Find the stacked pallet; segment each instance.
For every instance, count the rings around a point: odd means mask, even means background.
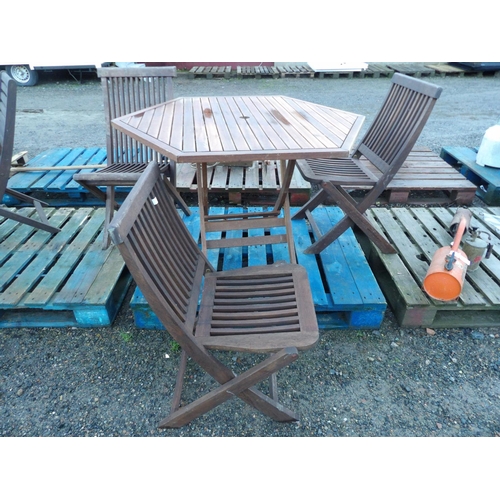
[[[216,197],[233,204],[247,203],[252,204],[271,204],[275,202],[281,186],[281,173],[278,163],[274,161],[261,162],[255,161],[249,167],[226,164],[216,164],[208,168],[208,192],[210,198]],[[176,185],[180,193],[197,193],[196,169],[192,164],[180,163],[177,167]],[[304,180],[299,171],[295,169],[289,188],[291,205],[302,205],[307,202],[310,197],[311,189],[310,183]]]
[[[457,76],[472,75],[480,77],[490,75],[496,76],[500,75],[500,71],[491,70],[487,68],[470,68],[449,63],[369,63],[366,70],[346,70],[316,71],[308,65],[293,64],[278,66],[237,66],[235,71],[231,66],[195,66],[187,74],[188,78],[230,78],[234,76],[241,78],[280,78],[291,77],[298,78],[302,77],[315,78],[337,78],[370,77],[374,78],[385,77],[391,78],[393,74],[397,72],[418,78],[438,76]]]
[[[195,66],[188,72],[188,77],[192,79],[199,77],[211,78],[218,77],[230,78],[232,75],[232,70],[231,66],[215,67],[207,67]]]
[[[378,201],[379,204],[384,203],[427,204],[445,204],[470,205],[473,201],[476,191],[476,186],[459,172],[436,154],[427,148],[421,147],[415,147],[411,152],[401,168],[391,181]],[[371,163],[365,160],[364,165],[373,171],[374,175],[378,175]]]
[[[389,63],[388,67],[392,69],[396,72],[415,77],[416,78],[420,78],[425,76],[429,76],[431,77],[435,75],[435,70],[429,66],[419,63]]]
[[[477,149],[466,147],[452,147],[448,146],[441,149],[441,157],[448,163],[459,169],[462,175],[477,186],[476,195],[489,205],[500,206],[500,169],[479,165],[476,163]]]
[[[258,79],[267,77],[278,78],[280,77],[280,72],[277,67],[267,66],[238,66],[236,73],[237,77],[241,78],[248,77],[253,77]]]

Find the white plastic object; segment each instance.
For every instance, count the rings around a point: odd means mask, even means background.
[[[496,168],[500,168],[500,123],[487,129],[483,138],[476,157],[476,163],[481,166],[486,166]]]

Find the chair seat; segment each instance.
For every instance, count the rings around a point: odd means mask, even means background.
[[[316,159],[298,160],[297,165],[302,175],[307,181],[317,184],[324,182],[333,181],[338,185],[353,186],[368,186],[375,185],[379,179],[368,169],[363,164],[359,159],[353,158],[348,158],[344,159]]]
[[[196,337],[208,349],[269,353],[292,345],[299,350],[309,349],[317,343],[319,336],[313,301],[309,293],[305,293],[309,286],[306,270],[301,265],[278,263],[273,265],[256,266],[227,271],[209,273],[205,277],[202,299],[196,329]]]
[[[119,173],[141,173],[144,171],[148,164],[147,162],[137,162],[121,163],[117,162],[111,164],[104,168],[98,171],[101,173],[112,173],[110,172]]]
[[[106,186],[110,185],[115,186],[133,186],[146,168],[149,163],[113,163],[108,166],[93,172],[82,172],[74,175],[73,178],[75,181],[98,186]],[[167,168],[168,164],[163,166],[162,170]]]

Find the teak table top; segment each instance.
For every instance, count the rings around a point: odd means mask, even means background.
[[[112,120],[112,125],[129,136],[178,162],[198,163],[219,161],[270,160],[284,160],[310,158],[338,158],[347,157],[364,121],[364,116],[289,97],[272,95],[262,96],[181,97]]]

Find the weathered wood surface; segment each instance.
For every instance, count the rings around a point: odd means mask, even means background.
[[[9,181],[9,185],[24,193],[32,193],[43,198],[51,206],[100,206],[104,204],[71,178],[74,172],[98,170],[106,161],[106,148],[55,148],[46,151],[31,159],[25,167],[20,167]],[[268,162],[251,162],[252,168],[219,164],[209,169],[209,193],[211,198],[218,203],[226,200],[231,203],[266,204],[274,202],[281,184],[281,174],[278,164],[274,161]],[[196,178],[196,169],[190,164],[177,164],[177,187],[180,192],[195,194],[197,189]],[[296,168],[290,186],[290,200],[293,205],[301,205],[309,199],[311,187]],[[131,187],[117,186],[115,190],[117,199],[122,200],[130,191]],[[20,206],[20,200],[5,196],[3,202],[9,206]]]
[[[251,162],[252,167],[234,166],[227,164],[216,164],[208,169],[208,189],[209,195],[214,195],[227,200],[231,203],[268,204],[277,198],[282,183],[279,165],[277,161],[261,162]],[[310,196],[311,186],[309,182],[305,181],[299,171],[295,168],[289,189],[291,205],[300,205],[306,202]],[[189,163],[178,163],[177,168],[177,189],[181,192],[197,192],[196,167]]]
[[[383,203],[441,204],[452,203],[459,205],[470,205],[475,197],[476,186],[462,174],[429,149],[424,147],[414,147],[398,172],[388,185],[378,202]],[[366,167],[372,171],[374,175],[381,175],[367,160],[363,162]]]
[[[20,192],[42,197],[52,206],[68,206],[85,204],[89,192],[73,180],[73,175],[82,170],[77,167],[83,165],[90,167],[95,165],[96,170],[105,162],[107,157],[106,148],[80,148],[53,148],[43,152],[30,160],[25,167],[43,168],[42,170],[24,171],[19,171],[9,179],[8,186]],[[6,196],[3,201],[10,206],[19,204],[20,202]],[[98,206],[99,200],[90,195],[90,204],[94,203]],[[47,196],[55,196],[51,199],[47,201]],[[92,171],[91,167],[83,171]],[[117,192],[121,192],[120,188],[116,188]],[[65,167],[60,170],[56,167]],[[74,169],[68,168],[74,165]],[[131,189],[127,188],[126,193]]]
[[[188,77],[192,79],[200,77],[208,78],[208,79],[216,77],[230,78],[233,73],[231,66],[216,66],[218,67],[210,66],[195,66],[188,72]]]
[[[392,69],[396,72],[411,76],[418,78],[425,76],[434,76],[435,72],[433,68],[427,66],[421,63],[388,63],[388,67]]]
[[[436,75],[444,77],[447,76],[452,76],[463,77],[465,73],[465,70],[456,66],[451,65],[442,63],[443,64],[426,64],[426,68],[427,67],[434,70]]]
[[[237,66],[236,72],[236,76],[240,78],[248,77],[261,78],[280,78],[280,73],[279,69],[273,66]]]
[[[478,227],[491,235],[494,250],[490,258],[482,261],[479,268],[475,271],[467,272],[461,295],[457,301],[444,302],[433,299],[426,294],[422,287],[423,281],[436,250],[450,244],[453,238],[448,228],[457,209],[452,208],[436,207],[432,208],[414,207],[406,208],[372,208],[366,213],[372,223],[390,240],[397,250],[396,254],[383,254],[374,245],[367,243],[368,260],[383,291],[400,325],[416,327],[462,327],[497,326],[500,322],[500,209],[491,207],[485,208],[472,207],[473,218],[470,226]]]
[[[278,66],[277,68],[280,74],[281,78],[290,77],[300,78],[301,77],[305,77],[314,78],[315,74],[314,70],[307,65],[289,65],[287,66]]]
[[[370,63],[366,71],[362,73],[362,76],[367,76],[375,78],[383,77],[387,77],[391,78],[394,74],[394,70],[384,64],[378,63],[380,64]]]
[[[102,251],[100,237],[104,220],[104,208],[58,208],[47,208],[45,211],[50,223],[62,229],[56,236],[0,217],[0,327],[53,326],[70,326],[87,327],[111,325],[131,283],[130,276],[119,253],[114,247]],[[21,207],[18,212],[31,216],[34,209]]]
[[[222,96],[177,98],[112,120],[113,126],[134,139],[177,162],[198,163],[269,160],[286,160],[304,158],[342,158],[348,156],[364,120],[364,116],[286,96],[270,95],[251,96]]]

